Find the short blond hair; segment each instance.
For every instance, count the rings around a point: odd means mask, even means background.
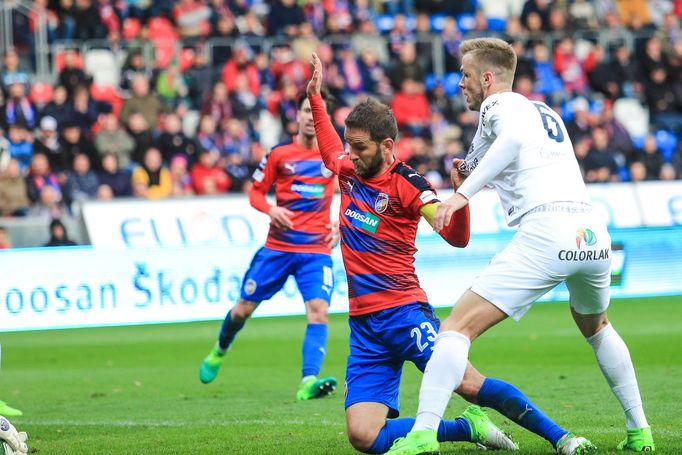
[[[501,81],[511,84],[513,80],[517,62],[517,57],[515,52],[511,45],[505,41],[497,38],[476,38],[462,41],[460,48],[460,54],[463,56],[470,53],[475,57],[476,63],[480,72],[489,71],[493,72]]]

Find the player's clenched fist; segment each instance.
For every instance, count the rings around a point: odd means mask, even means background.
[[[435,231],[439,232],[446,226],[448,226],[454,213],[468,204],[468,200],[462,195],[456,192],[455,194],[438,205],[435,213],[433,226]]]
[[[26,455],[28,452],[28,447],[26,443],[27,437],[27,432],[18,432],[14,426],[4,417],[0,416],[0,439],[2,442],[5,455]]]

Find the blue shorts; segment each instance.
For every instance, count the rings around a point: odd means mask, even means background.
[[[350,353],[348,359],[346,373],[346,389],[345,408],[360,402],[376,402],[385,404],[389,409],[388,418],[396,418],[399,414],[399,392],[403,363],[411,360],[422,373],[431,355],[440,323],[429,304],[424,302],[415,302],[365,315],[349,318],[350,334]]]
[[[255,255],[243,279],[241,289],[241,299],[258,303],[269,299],[281,289],[290,275],[294,276],[300,293],[305,301],[318,298],[329,302],[334,287],[331,256],[320,253],[300,253],[284,252],[262,247]]]

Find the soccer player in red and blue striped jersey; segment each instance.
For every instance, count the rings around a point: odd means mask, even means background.
[[[299,131],[292,141],[274,147],[262,161],[253,176],[254,183],[249,195],[251,206],[271,217],[270,228],[266,244],[256,253],[243,279],[240,300],[228,313],[222,325],[217,343],[201,364],[200,379],[202,383],[211,383],[217,375],[225,354],[239,331],[243,328],[245,321],[262,301],[269,299],[282,288],[290,275],[294,276],[305,303],[308,323],[302,349],[303,358],[302,379],[296,397],[301,400],[325,396],[335,389],[337,382],[333,377],[317,378],[326,353],[328,309],[334,285],[330,253],[336,232],[330,221],[330,207],[334,191],[335,177],[323,164],[318,150],[309,100],[303,95],[299,102],[298,121]],[[266,200],[267,191],[275,184],[276,206]]]
[[[414,258],[417,226],[422,216],[431,224],[439,202],[434,190],[422,176],[393,156],[397,133],[396,120],[388,106],[370,99],[355,106],[345,120],[345,138],[349,148],[346,152],[329,119],[321,95],[322,65],[317,55],[312,54],[313,75],[307,89],[313,113],[316,135],[325,166],[339,176],[341,191],[340,227],[344,262],[348,279],[350,307],[350,351],[346,372],[346,421],[349,440],[356,449],[368,453],[383,453],[389,450],[394,440],[406,435],[414,422],[413,418],[394,419],[399,415],[399,386],[404,361],[411,361],[423,372],[431,355],[440,322],[435,316],[415,273]],[[567,432],[542,413],[518,388],[501,380],[484,377],[469,363],[463,381],[456,392],[469,401],[492,408],[528,429],[548,439],[554,439]],[[472,441],[490,448],[514,450],[518,447],[489,420],[480,408],[472,405],[455,421],[442,420],[437,431],[438,441]],[[466,207],[453,214],[448,224],[438,232],[452,246],[465,247],[469,239],[469,213]]]

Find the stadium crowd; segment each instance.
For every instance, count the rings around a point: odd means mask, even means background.
[[[466,37],[497,35],[512,42],[519,58],[514,89],[534,100],[543,100],[564,116],[586,182],[669,180],[682,178],[682,67],[682,1],[608,0],[443,0],[390,2],[377,0],[334,1],[320,0],[35,0],[31,15],[13,14],[14,47],[4,52],[0,77],[0,143],[13,157],[0,177],[0,216],[38,215],[51,220],[71,211],[81,199],[129,197],[156,198],[247,191],[251,174],[270,147],[296,133],[297,98],[310,77],[309,57],[314,50],[325,64],[325,83],[337,100],[333,121],[340,132],[346,115],[357,100],[370,95],[392,106],[402,135],[397,156],[418,170],[437,188],[448,187],[451,159],[463,155],[477,128],[478,113],[467,111],[459,93],[458,44]],[[34,77],[35,31],[39,15],[45,15],[55,79],[41,82]],[[113,84],[102,83],[101,68],[87,66],[88,51],[114,56]]]

